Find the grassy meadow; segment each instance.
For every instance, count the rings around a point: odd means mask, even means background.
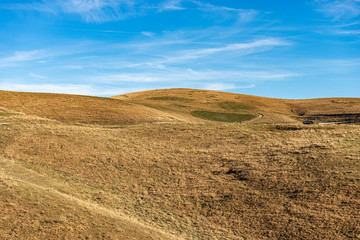
[[[4,92],[0,94],[0,122],[9,124],[0,126],[0,239],[246,239],[360,239],[360,125],[302,125],[300,115],[323,113],[321,107],[327,111],[326,100],[313,100],[317,108],[308,108],[309,101],[277,100],[234,94],[226,94],[210,91],[184,90],[160,90],[116,96],[121,100],[62,95],[50,95]],[[220,114],[252,117],[238,119],[237,122],[215,121],[209,117],[192,115],[193,111],[205,111]],[[338,112],[342,109],[355,113],[360,106],[345,102],[345,107],[338,106]],[[32,100],[18,104],[23,95]],[[110,114],[101,111],[104,105]]]

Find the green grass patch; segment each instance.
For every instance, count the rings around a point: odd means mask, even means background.
[[[177,108],[186,109],[184,108],[188,108],[190,107],[178,104],[172,104],[169,106],[172,106]]]
[[[5,117],[14,115],[16,114],[5,112],[0,112],[0,116]]]
[[[192,99],[189,99],[180,97],[170,96],[164,96],[162,97],[155,97],[149,98],[147,99],[154,100],[170,101],[190,102],[195,100]]]
[[[235,102],[219,102],[221,103],[217,103],[217,106],[224,109],[229,110],[252,110],[256,108],[254,107],[249,105],[237,103]]]
[[[194,111],[190,114],[196,117],[204,119],[213,121],[228,122],[238,122],[251,120],[251,119],[255,118],[255,116],[248,114],[227,113],[203,111]]]

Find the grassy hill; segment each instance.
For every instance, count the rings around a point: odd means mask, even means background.
[[[342,99],[330,106],[332,99],[294,100],[282,100],[219,92],[183,89],[171,89],[135,93],[117,96],[121,100],[68,95],[0,92],[0,123],[9,123],[0,127],[0,239],[213,239],[356,239],[360,237],[360,199],[360,130],[359,125],[303,125],[300,121],[309,115],[355,113],[359,107],[358,99]],[[232,116],[237,121],[231,122]]]
[[[108,124],[106,125],[117,124],[165,121],[167,122],[176,121],[172,116],[166,113],[150,108],[115,99],[85,96],[58,94],[36,93],[16,92],[0,91],[0,107],[4,111],[19,112],[30,115],[71,123]]]
[[[212,121],[235,122],[245,122],[251,120],[252,123],[298,123],[305,119],[314,115],[355,114],[360,115],[360,99],[352,98],[334,98],[299,100],[290,100],[269,98],[215,91],[188,89],[163,89],[125,94],[107,98],[74,95],[16,92],[0,91],[0,114],[7,114],[11,112],[21,113],[70,123],[103,124],[111,125],[118,124],[127,124],[150,122],[191,122],[195,123]],[[332,118],[322,118],[329,122]],[[341,117],[337,116],[337,121],[341,121]]]
[[[180,117],[186,121],[194,122],[198,122],[207,118],[202,117],[200,121],[196,112],[225,113],[233,113],[238,114],[251,115],[256,119],[261,113],[264,117],[255,121],[258,123],[281,123],[297,122],[292,118],[296,115],[291,112],[291,108],[284,100],[239,94],[224,92],[204,90],[186,89],[163,89],[161,90],[156,90],[132,93],[123,95],[115,96],[113,98],[147,106],[168,112],[176,116]]]
[[[191,116],[193,116],[211,120],[215,113],[225,113],[251,115],[255,118],[261,114],[264,117],[255,119],[253,123],[294,123],[301,122],[309,117],[313,115],[334,114],[346,114],[351,113],[360,115],[360,98],[330,98],[318,99],[296,100],[276,99],[224,92],[204,90],[186,89],[162,89],[149,91],[131,93],[112,97],[113,98],[147,106],[167,112],[177,116],[185,121],[196,122],[200,120]],[[205,113],[201,116],[197,112]],[[246,118],[243,120],[250,120],[251,117]],[[324,119],[324,121],[331,121],[331,119]],[[241,116],[238,121],[235,122],[241,122]]]

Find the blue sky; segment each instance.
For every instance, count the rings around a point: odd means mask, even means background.
[[[360,97],[360,0],[251,0],[214,0],[208,1],[194,0],[11,0],[0,0],[0,90],[67,93],[102,96],[110,96],[130,92],[163,88],[192,88],[218,90],[262,96],[282,98]]]

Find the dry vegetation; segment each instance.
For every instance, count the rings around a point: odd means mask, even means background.
[[[120,124],[144,122],[166,121],[170,122],[175,121],[173,117],[166,113],[140,105],[136,105],[131,103],[109,98],[56,94],[36,93],[16,92],[0,91],[0,107],[5,110],[9,110],[37,116],[69,123],[109,124]]]
[[[160,124],[156,123],[124,124],[109,121],[104,125],[90,119],[77,123],[47,116],[46,109],[38,110],[33,106],[31,115],[25,114],[16,104],[1,99],[0,121],[10,124],[0,126],[0,239],[49,239],[53,238],[84,239],[165,239],[169,238],[200,239],[360,239],[360,128],[356,125],[306,126],[299,124],[286,100],[267,99],[235,94],[227,96],[214,92],[207,100],[205,91],[199,91],[199,97],[195,98],[196,92],[181,90],[176,96],[147,92],[139,94],[128,105],[139,101],[167,112],[153,111],[157,114],[188,122]],[[251,123],[289,119],[289,124],[247,124],[210,122],[191,116],[191,111],[200,110],[214,111],[248,114],[263,113],[265,119],[258,119]],[[280,108],[271,110],[276,104]],[[100,100],[110,102],[118,100]]]

